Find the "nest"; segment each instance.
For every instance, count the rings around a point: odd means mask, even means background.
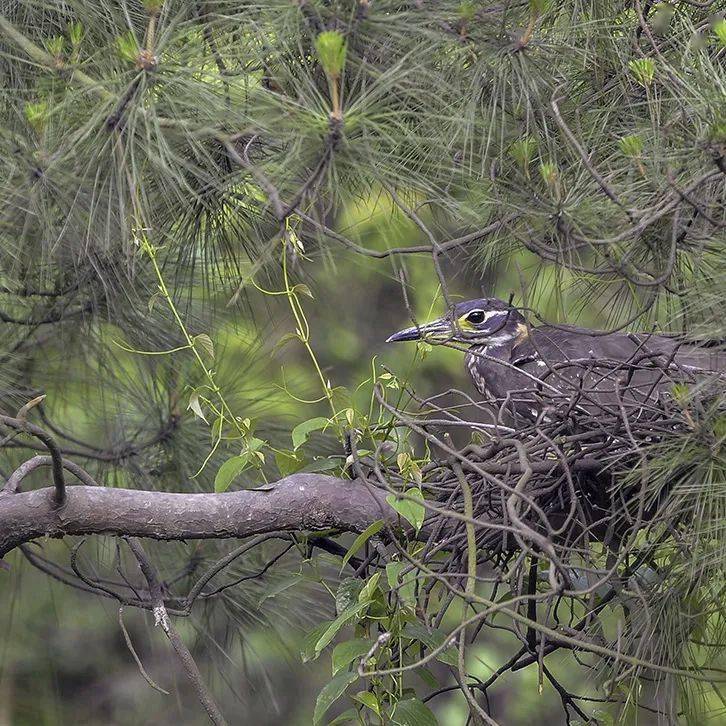
[[[487,560],[500,566],[523,553],[550,561],[560,590],[572,585],[571,571],[589,560],[593,548],[623,553],[644,529],[662,539],[664,531],[672,533],[693,524],[693,518],[703,515],[702,499],[710,495],[707,487],[698,486],[704,465],[723,461],[726,426],[726,381],[720,373],[685,379],[681,369],[665,367],[658,369],[657,387],[652,381],[653,366],[649,363],[650,379],[643,379],[642,362],[625,372],[611,370],[601,375],[612,385],[599,387],[595,395],[573,377],[570,390],[560,388],[556,394],[541,385],[513,392],[503,401],[476,401],[464,392],[453,389],[432,399],[422,399],[410,390],[412,405],[403,411],[388,404],[382,391],[377,394],[379,402],[393,417],[400,431],[412,432],[431,454],[416,475],[427,500],[427,548],[438,553],[444,546],[452,554],[445,567],[464,562],[460,554],[466,545],[466,522],[474,523],[480,563]],[[382,448],[374,469],[378,484],[403,492],[411,485],[411,469],[386,467]],[[471,493],[471,510],[467,516],[466,490]],[[454,442],[467,436],[470,440],[457,447]]]

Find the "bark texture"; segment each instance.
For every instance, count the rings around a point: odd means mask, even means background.
[[[273,531],[338,529],[359,532],[378,519],[384,518],[392,524],[397,523],[397,513],[385,502],[386,492],[369,486],[358,480],[346,480],[320,474],[300,473],[284,478],[264,489],[215,494],[169,493],[85,486],[68,487],[65,504],[56,506],[53,487],[20,493],[0,495],[0,557],[22,544],[44,536],[103,534],[145,537],[163,540],[237,538]]]

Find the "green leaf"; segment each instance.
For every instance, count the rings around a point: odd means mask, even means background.
[[[558,177],[558,168],[556,164],[552,162],[541,162],[539,168],[540,175],[542,179],[548,186],[552,187],[556,184]]]
[[[25,116],[28,122],[37,133],[41,133],[48,117],[48,106],[46,102],[40,102],[36,103],[26,103],[24,107]]]
[[[195,390],[191,394],[187,410],[191,410],[198,418],[202,419],[205,423],[210,424],[205,417],[201,406],[198,392]]]
[[[386,573],[388,582],[390,589],[396,591],[400,600],[406,604],[412,604],[415,600],[415,579],[416,575],[413,570],[408,571],[401,580],[400,574],[402,570],[410,567],[407,563],[399,562],[389,562],[386,566]]]
[[[535,16],[541,15],[549,9],[550,0],[529,0],[530,13]]]
[[[353,721],[354,722],[359,723],[358,714],[357,710],[354,708],[350,708],[345,711],[328,723],[327,726],[336,726]]]
[[[432,345],[424,340],[421,340],[416,343],[418,353],[423,361],[433,349]],[[399,388],[398,387],[396,380],[392,380],[391,383],[396,383],[396,386],[391,385],[391,387]]]
[[[338,31],[333,30],[320,33],[315,40],[315,46],[319,61],[325,72],[329,76],[335,78],[339,77],[342,71],[345,62],[346,52],[346,44],[344,36]]]
[[[63,36],[53,36],[44,40],[44,45],[50,54],[55,57],[59,57],[63,54],[65,39]]]
[[[322,689],[318,696],[315,707],[313,720],[314,724],[319,724],[328,709],[345,691],[349,685],[359,678],[357,673],[351,673],[345,672],[337,675]]]
[[[246,442],[247,450],[251,452],[256,452],[263,448],[263,447],[267,445],[267,442],[261,439],[254,437],[252,437]]]
[[[422,666],[414,670],[416,673],[427,686],[432,689],[436,689],[438,687],[439,683],[437,679],[434,675],[428,668]]]
[[[299,470],[302,472],[322,472],[342,468],[345,458],[338,456],[333,457],[319,458],[314,459]]]
[[[386,500],[392,508],[398,512],[400,516],[413,525],[418,533],[423,523],[426,511],[423,505],[407,499],[399,499],[396,494],[391,494],[386,497]],[[405,495],[423,500],[423,495],[420,489],[416,488],[412,488],[404,492]]]
[[[643,150],[643,140],[636,134],[630,134],[619,139],[618,143],[621,153],[625,156],[631,158],[636,158],[640,156]]]
[[[331,621],[327,621],[316,626],[313,630],[306,634],[302,641],[300,653],[302,662],[305,663],[314,660],[319,654],[315,648],[316,644],[331,625]]]
[[[516,163],[524,169],[531,163],[533,157],[537,151],[538,145],[536,139],[530,136],[514,141],[510,147],[509,152]]]
[[[359,702],[380,716],[380,707],[378,700],[374,694],[368,691],[361,691],[350,698],[355,701]]]
[[[238,456],[233,457],[221,465],[215,477],[214,486],[215,492],[220,493],[226,491],[237,476],[245,469],[249,466],[250,460],[249,452]]]
[[[354,555],[358,552],[368,539],[379,532],[384,527],[384,520],[377,520],[366,528],[362,533],[358,535],[351,546],[346,553],[342,561],[341,571],[352,557]]]
[[[428,648],[432,650],[441,646],[445,641],[449,634],[436,630],[429,632],[426,627],[418,623],[408,623],[403,630],[403,636],[417,640],[425,644]],[[458,656],[452,644],[440,652],[436,657],[437,660],[446,664],[456,666],[458,662]]]
[[[117,50],[120,57],[128,62],[135,62],[139,52],[139,47],[135,37],[132,31],[128,31],[116,39]]]
[[[408,698],[397,703],[392,720],[397,726],[438,726],[438,722],[432,711],[418,698]]]
[[[351,640],[345,641],[338,644],[334,647],[332,654],[332,671],[333,675],[344,668],[357,659],[361,658],[371,649],[371,644],[368,640],[357,638]]]
[[[356,604],[348,608],[339,615],[328,627],[315,645],[316,658],[322,650],[331,642],[340,630],[343,627],[350,621],[361,613],[371,604],[370,601],[364,601]]]
[[[298,283],[292,288],[292,292],[305,295],[314,300],[313,294],[307,284],[302,283]]]
[[[214,347],[213,341],[209,335],[203,333],[198,335],[194,339],[194,344],[197,345],[197,344],[206,352],[209,357],[213,360],[215,356]]]
[[[296,455],[294,452],[286,451],[275,452],[275,461],[281,476],[285,477],[297,472],[304,466],[304,460]]]
[[[381,575],[381,571],[377,572],[369,579],[361,590],[358,597],[359,602],[364,602],[373,600]]]
[[[359,602],[359,595],[363,586],[362,580],[356,577],[347,577],[342,580],[339,585],[336,592],[335,599],[336,612],[338,615],[351,606]]]
[[[719,42],[722,47],[726,47],[726,19],[720,19],[713,25],[713,29],[716,36]]]
[[[68,35],[71,43],[74,48],[79,46],[82,40],[84,32],[82,23],[78,22],[71,22],[68,27]]]
[[[655,61],[651,58],[640,58],[629,61],[628,66],[630,70],[637,82],[644,86],[649,86],[654,79],[656,67]]]
[[[158,300],[162,297],[160,292],[158,291],[152,294],[149,298],[147,305],[149,313],[152,312],[157,300]]]
[[[316,417],[303,422],[297,425],[292,432],[292,438],[293,448],[296,450],[308,440],[309,435],[311,432],[323,429],[329,424],[329,419],[321,417]]]

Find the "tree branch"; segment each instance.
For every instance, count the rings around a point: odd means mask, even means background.
[[[130,537],[127,542],[136,559],[149,587],[150,598],[155,618],[155,625],[161,625],[162,629],[169,640],[187,676],[195,689],[198,698],[212,722],[216,726],[226,726],[227,723],[203,680],[195,661],[192,655],[168,617],[163,598],[161,585],[156,570],[146,554],[140,542]]]
[[[20,545],[44,536],[103,534],[145,537],[163,540],[238,538],[274,531],[326,530],[331,529],[360,532],[373,522],[383,518],[393,525],[397,524],[398,516],[385,500],[387,492],[369,486],[358,480],[350,481],[320,474],[300,473],[284,478],[273,484],[271,490],[248,490],[219,494],[169,493],[82,486],[69,487],[64,505],[59,508],[54,501],[54,490],[50,488],[21,493],[0,495],[0,557]]]

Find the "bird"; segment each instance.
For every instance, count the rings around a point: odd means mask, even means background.
[[[615,332],[600,331],[568,325],[530,325],[520,309],[498,298],[479,298],[453,304],[444,316],[431,322],[406,328],[391,335],[386,342],[422,340],[432,344],[446,345],[464,350],[466,368],[477,390],[489,401],[507,405],[513,413],[532,418],[557,409],[585,411],[589,414],[635,412],[651,407],[672,393],[675,383],[693,384],[709,375],[723,379],[726,368],[726,354],[715,347],[690,343],[679,337],[666,334]]]

